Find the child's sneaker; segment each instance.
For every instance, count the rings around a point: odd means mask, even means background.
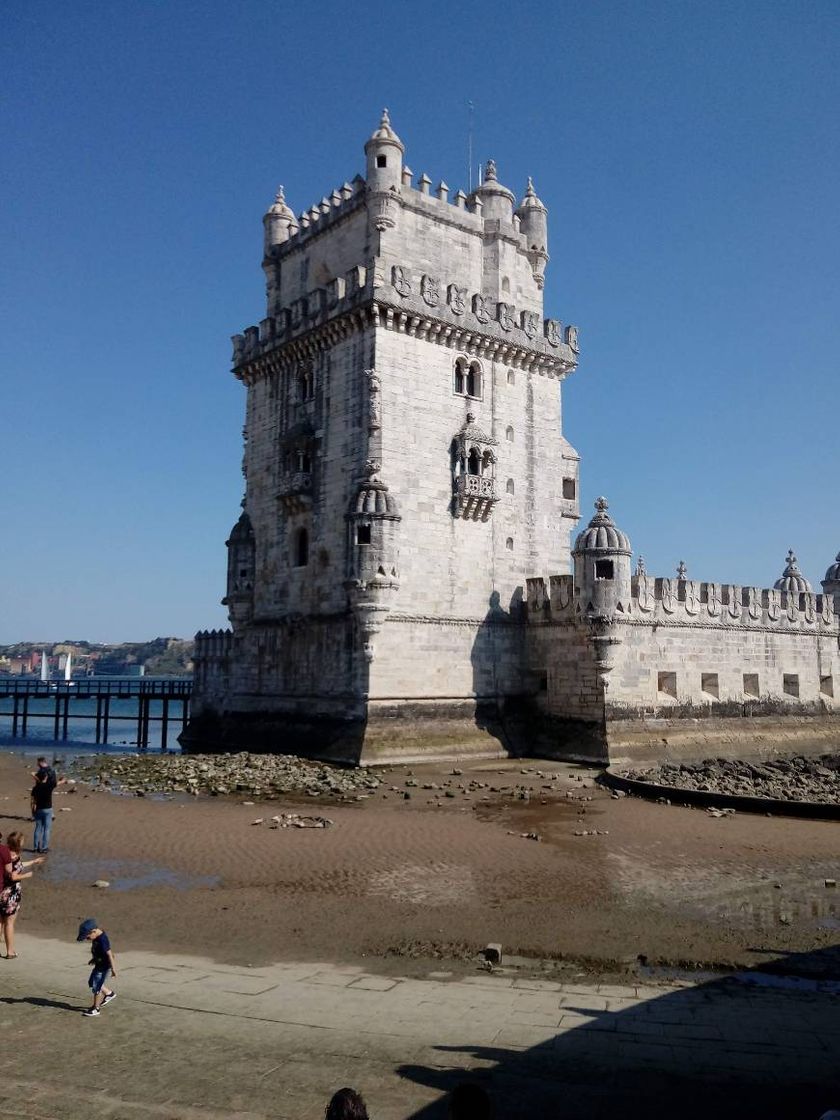
[[[104,1007],[116,998],[117,994],[115,991],[112,991],[105,996],[100,1007]]]
[[[88,1017],[98,1017],[102,1012],[98,1009],[94,1008],[90,1008],[83,1011],[83,1016]]]

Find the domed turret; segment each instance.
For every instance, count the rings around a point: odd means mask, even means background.
[[[368,189],[372,191],[386,191],[392,189],[399,191],[402,180],[402,166],[405,149],[403,143],[392,128],[387,107],[383,111],[379,126],[365,144],[367,167],[366,177]]]
[[[545,267],[549,259],[547,249],[547,209],[535,192],[531,178],[529,177],[525,195],[516,212],[520,220],[520,228],[526,239],[526,251],[530,261],[535,279],[539,287],[543,288]]]
[[[228,607],[229,618],[234,627],[250,621],[253,613],[253,604],[255,577],[255,537],[251,521],[247,512],[243,511],[226,542],[228,550],[227,594],[221,602]]]
[[[264,228],[264,248],[267,256],[273,247],[287,241],[298,229],[298,224],[294,214],[285,201],[284,189],[282,184],[278,189],[274,201],[266,213],[263,220]]]
[[[812,588],[809,582],[803,575],[798,566],[798,561],[792,549],[788,551],[786,566],[781,577],[774,584],[774,589],[796,594],[803,593],[810,593]]]
[[[576,595],[583,613],[591,617],[610,617],[617,613],[629,613],[631,600],[631,578],[630,565],[631,547],[629,539],[616,525],[608,513],[608,502],[600,496],[595,503],[595,514],[586,528],[578,535],[573,552]]]
[[[838,553],[834,563],[830,565],[826,572],[825,577],[821,582],[823,592],[827,595],[840,595],[840,553]]]
[[[491,159],[487,162],[483,181],[473,194],[473,198],[480,199],[482,206],[482,217],[487,220],[500,220],[508,223],[512,222],[515,197],[512,192],[498,182],[495,161]]]

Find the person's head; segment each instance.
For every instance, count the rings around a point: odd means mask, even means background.
[[[13,831],[6,837],[6,845],[14,854],[19,855],[23,847],[24,837],[22,832],[18,831]]]
[[[449,1105],[449,1113],[451,1120],[492,1120],[493,1114],[492,1103],[488,1094],[482,1087],[474,1083],[464,1082],[455,1087],[450,1096]]]
[[[91,918],[87,918],[80,924],[77,937],[77,942],[90,940],[94,937],[99,935],[101,931],[96,920]]]
[[[47,758],[44,756],[40,756],[37,760],[37,765],[39,769],[49,769],[49,764]]]
[[[360,1094],[351,1088],[342,1088],[334,1094],[325,1111],[325,1120],[368,1120],[368,1112],[364,1101]]]

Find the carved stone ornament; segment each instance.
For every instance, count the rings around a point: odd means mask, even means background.
[[[568,610],[573,598],[573,581],[572,577],[561,577],[557,584],[554,596],[558,608],[562,611]]]
[[[547,594],[545,582],[542,578],[534,581],[534,610],[538,612],[545,610],[549,602]]]
[[[412,287],[407,270],[402,266],[393,266],[392,271],[392,285],[399,295],[406,298],[411,293]]]
[[[669,578],[663,578],[661,586],[662,602],[663,610],[667,613],[674,613],[676,606],[676,598],[674,586],[674,582]]]
[[[485,324],[489,321],[491,317],[486,297],[480,294],[474,294],[472,302],[472,307],[474,316],[480,323]]]
[[[559,321],[552,319],[546,319],[544,325],[544,330],[546,339],[550,345],[555,347],[559,346],[562,340],[562,326]]]
[[[716,583],[709,583],[707,586],[707,610],[709,615],[713,617],[719,616],[721,611],[721,585]]]
[[[538,330],[538,317],[536,313],[527,311],[523,311],[521,317],[521,327],[527,338],[531,339],[535,338]]]
[[[440,282],[438,278],[427,275],[423,275],[421,282],[421,294],[424,301],[430,306],[437,306],[440,299]]]
[[[368,427],[371,432],[379,429],[381,422],[381,404],[380,400],[381,380],[374,369],[367,369],[365,373],[367,380],[369,397],[368,402]]]
[[[447,301],[452,312],[457,315],[461,315],[465,313],[467,302],[467,287],[458,287],[456,284],[449,284],[447,291]]]
[[[804,615],[805,621],[809,624],[814,624],[816,620],[816,610],[815,595],[809,592],[804,594]]]
[[[379,481],[378,476],[381,470],[381,461],[374,459],[367,459],[363,469],[363,477],[370,481]]]
[[[738,619],[741,617],[742,609],[742,603],[741,588],[736,585],[730,585],[728,592],[728,612],[731,617]]]
[[[654,610],[655,604],[655,599],[653,581],[643,572],[637,576],[638,605],[641,611],[648,613]]]
[[[512,330],[515,325],[515,315],[513,307],[509,304],[501,301],[497,303],[497,320],[502,329],[506,331]]]
[[[771,589],[767,592],[768,598],[768,603],[767,607],[768,619],[772,621],[777,621],[780,617],[781,612],[780,597],[780,592],[775,589]]]
[[[686,613],[692,616],[698,614],[699,608],[699,587],[697,581],[693,580],[686,580],[684,588],[684,602]]]
[[[754,587],[747,588],[747,604],[749,617],[753,619],[759,619],[762,613],[761,594],[760,590]]]
[[[574,353],[579,353],[578,330],[576,326],[570,325],[566,327],[565,336],[566,336],[565,340],[567,344]]]
[[[822,596],[822,604],[821,619],[824,625],[832,625],[834,620],[834,612],[833,608],[834,598],[832,594],[824,593]]]

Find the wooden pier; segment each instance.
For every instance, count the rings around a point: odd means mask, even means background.
[[[107,744],[110,730],[115,721],[137,723],[137,748],[148,749],[150,725],[160,723],[160,750],[167,750],[170,728],[173,723],[182,731],[187,727],[193,680],[184,678],[149,680],[143,678],[119,680],[81,678],[70,681],[47,681],[13,678],[0,678],[0,700],[12,699],[12,707],[10,712],[0,712],[0,720],[10,718],[12,737],[27,738],[28,721],[33,718],[53,718],[53,741],[67,741],[70,720],[94,718],[90,711],[82,712],[74,711],[74,702],[96,700],[95,744]],[[114,700],[136,701],[136,713],[112,712],[111,705]],[[47,702],[43,710],[32,710],[32,701]],[[153,710],[153,704],[160,706],[158,711]]]

